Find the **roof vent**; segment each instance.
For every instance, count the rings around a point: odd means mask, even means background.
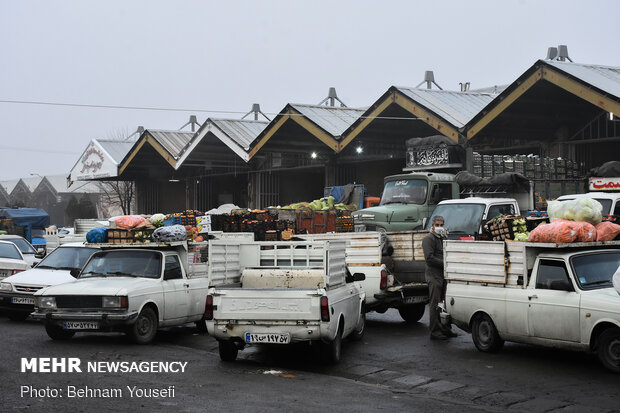
[[[433,83],[438,89],[443,90],[435,81],[434,75],[433,71],[425,71],[424,80],[415,87],[418,88],[423,84],[426,83],[427,87],[427,89],[431,89]]]
[[[339,99],[337,95],[336,90],[334,87],[330,87],[328,92],[328,96],[317,105],[321,105],[325,104],[329,106],[335,106],[335,101],[337,101],[340,103],[340,107],[347,107],[347,106],[344,102]]]
[[[462,92],[464,92],[469,91],[470,87],[470,82],[461,82],[459,83],[461,91]]]
[[[568,49],[566,45],[559,45],[558,48],[558,58],[556,58],[560,61],[564,61],[567,59],[571,62],[573,62],[570,58],[568,54]]]
[[[558,53],[558,49],[555,47],[549,47],[547,53],[546,60],[553,60],[557,57]]]
[[[255,103],[251,105],[253,106],[252,107],[251,111],[244,115],[241,119],[244,119],[249,115],[253,113],[254,115],[254,120],[258,120],[258,116],[259,114],[269,121],[271,121],[271,119],[266,116],[261,110],[260,108],[260,104],[256,103]]]
[[[197,122],[197,117],[194,115],[190,115],[189,119],[190,120],[178,129],[181,130],[186,127],[186,126],[191,125],[191,131],[194,132],[195,132],[195,126],[197,125],[199,129],[201,125]]]
[[[141,136],[145,129],[143,126],[138,126],[137,130],[125,138],[125,141],[134,141],[138,139]]]

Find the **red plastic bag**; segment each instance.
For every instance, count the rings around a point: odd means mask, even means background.
[[[611,241],[615,239],[620,233],[620,225],[611,222],[605,221],[596,225],[597,236],[596,237],[596,241]]]
[[[531,231],[529,236],[528,241],[533,242],[562,243],[570,243],[576,241],[578,234],[578,228],[575,222],[564,220],[557,220],[548,224],[542,224]]]
[[[115,220],[116,225],[118,228],[129,229],[133,228],[142,223],[145,219],[144,217],[133,215],[129,215],[125,216],[121,216]]]

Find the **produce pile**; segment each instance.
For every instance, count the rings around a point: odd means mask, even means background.
[[[306,210],[320,210],[327,211],[331,210],[342,211],[355,211],[359,208],[354,204],[347,204],[341,203],[335,204],[335,199],[332,195],[327,197],[321,198],[314,200],[310,202],[302,202],[290,204],[282,207],[279,206],[274,208],[283,209]]]
[[[485,225],[485,230],[489,232],[493,240],[504,240],[527,241],[529,234],[525,218],[519,215],[500,215],[488,221]]]
[[[577,198],[579,199],[564,201],[549,201],[547,210],[550,221],[559,220],[563,220],[581,222],[586,222],[595,225],[602,221],[602,207],[601,203],[594,199],[590,198]]]

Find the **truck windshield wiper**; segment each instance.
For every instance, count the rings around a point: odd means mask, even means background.
[[[107,274],[96,272],[84,272],[80,275],[79,279],[80,278],[96,277],[100,276],[105,278],[106,276],[107,278]]]
[[[601,284],[611,283],[611,280],[597,280],[599,281],[594,281],[586,283],[582,283],[582,286],[598,285]]]
[[[127,273],[118,271],[116,272],[112,272],[106,273],[106,275],[113,276],[136,276],[136,275],[129,273]]]

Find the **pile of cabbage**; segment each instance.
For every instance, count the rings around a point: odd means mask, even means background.
[[[593,225],[599,224],[602,220],[602,207],[601,203],[594,199],[590,198],[576,198],[578,199],[563,201],[552,201],[548,202],[547,212],[551,221],[558,220],[565,220],[581,222],[587,222]]]

